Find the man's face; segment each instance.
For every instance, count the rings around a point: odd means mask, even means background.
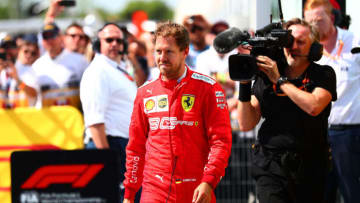
[[[186,50],[181,51],[174,38],[172,37],[159,37],[156,39],[155,46],[155,58],[157,65],[159,68],[161,73],[167,80],[176,79],[180,77],[185,67],[185,59],[188,53],[188,48],[184,49]]]
[[[44,48],[51,54],[49,55],[55,56],[60,53],[63,47],[63,43],[62,36],[60,35],[55,36],[57,37],[50,38],[46,38],[48,39],[43,38],[43,42]]]
[[[27,44],[29,45],[23,45],[21,46],[19,51],[18,60],[23,64],[27,65],[31,65],[39,56],[39,51],[35,45]]]
[[[317,27],[318,31],[320,35],[320,40],[326,40],[331,29],[333,25],[334,27],[333,22],[331,16],[327,14],[324,6],[320,6],[313,9],[307,10],[304,13],[305,20],[310,23],[314,25],[313,26]]]
[[[195,22],[196,23],[191,24],[188,29],[189,33],[190,42],[194,44],[201,44],[205,43],[206,29],[201,25]]]
[[[119,55],[119,51],[123,51],[123,40],[124,40],[122,31],[116,26],[114,25],[108,25],[99,33],[99,37],[101,42],[101,46],[100,53],[104,55],[115,61],[117,60]]]
[[[87,44],[87,38],[82,29],[81,29],[77,27],[73,26],[74,27],[70,27],[67,31],[64,38],[64,42],[65,48],[71,51],[75,52],[79,52],[80,50],[84,50]]]
[[[285,48],[285,55],[288,63],[291,67],[295,67],[299,65],[300,64],[307,63],[308,61],[307,56],[309,52],[312,42],[311,38],[310,37],[310,32],[309,28],[301,25],[292,25],[287,29],[292,30],[292,34],[294,38],[294,40],[293,44],[291,48]]]

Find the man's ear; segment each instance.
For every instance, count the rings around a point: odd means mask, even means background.
[[[189,53],[189,46],[187,46],[184,51],[186,57]]]

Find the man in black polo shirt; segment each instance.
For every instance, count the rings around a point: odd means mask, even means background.
[[[251,95],[251,85],[249,81],[241,81],[238,109],[240,130],[245,131],[254,128],[262,116],[264,120],[258,133],[257,143],[254,147],[254,154],[252,162],[252,174],[255,179],[260,203],[269,203],[322,202],[325,179],[328,169],[328,151],[327,136],[328,118],[331,107],[331,101],[336,100],[336,75],[331,67],[318,65],[313,62],[314,48],[319,38],[316,30],[303,20],[293,19],[285,24],[285,29],[292,30],[294,41],[291,48],[285,48],[284,52],[288,65],[287,67],[278,67],[275,61],[266,56],[260,56],[256,57],[258,68],[264,73],[256,76]]]

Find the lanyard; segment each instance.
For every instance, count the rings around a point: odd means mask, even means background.
[[[133,77],[131,77],[129,73],[125,70],[121,68],[118,66],[117,65],[117,69],[121,71],[123,74],[124,72],[124,74],[130,81],[134,81]]]
[[[324,49],[323,54],[327,57],[333,59],[331,60],[336,60],[340,58],[340,54],[341,54],[344,44],[345,43],[341,40],[340,39],[338,43],[339,43],[338,49],[335,56],[332,55],[325,50]]]

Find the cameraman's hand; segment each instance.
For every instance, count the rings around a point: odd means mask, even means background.
[[[257,58],[256,56],[257,62],[257,64],[260,70],[266,74],[271,82],[275,84],[276,84],[280,76],[277,65],[277,63],[273,60],[266,56],[258,56]]]

